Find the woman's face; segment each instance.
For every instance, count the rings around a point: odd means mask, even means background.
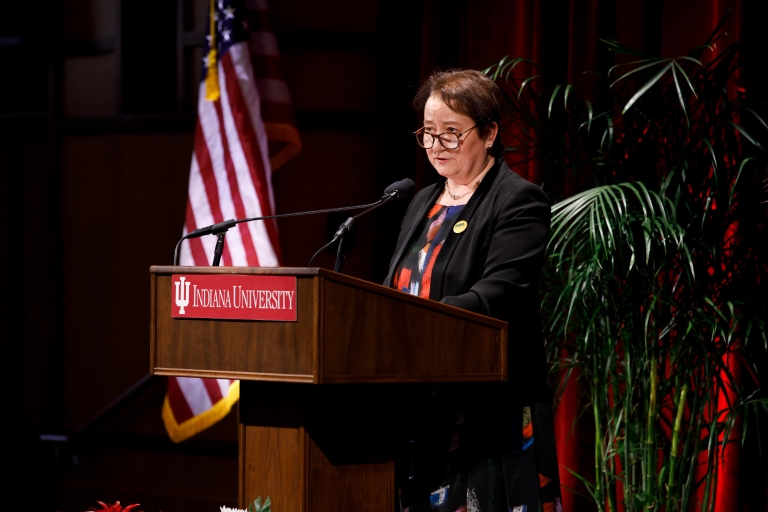
[[[458,148],[449,150],[444,148],[437,139],[432,148],[426,150],[429,160],[440,175],[461,184],[466,184],[471,181],[485,169],[490,159],[488,151],[488,144],[492,144],[496,134],[497,128],[495,123],[491,128],[486,139],[482,138],[479,128],[475,128],[463,135],[460,139]],[[426,133],[441,134],[448,132],[461,133],[473,127],[477,123],[471,118],[452,110],[438,97],[433,95],[427,100],[424,111],[424,129]]]

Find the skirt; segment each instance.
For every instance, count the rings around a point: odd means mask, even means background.
[[[562,512],[559,477],[551,406],[544,402],[521,404],[513,398],[513,391],[505,384],[442,384],[422,387],[405,406],[399,421],[396,464],[397,501],[402,512]]]

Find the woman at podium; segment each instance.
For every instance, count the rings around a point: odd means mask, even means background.
[[[507,511],[561,510],[559,482],[539,309],[538,283],[550,227],[550,204],[543,190],[512,172],[501,157],[503,148],[499,135],[502,99],[498,85],[480,72],[469,70],[438,72],[429,77],[418,91],[413,104],[423,116],[423,125],[414,135],[440,177],[439,182],[420,191],[411,202],[403,221],[386,283],[399,290],[509,322],[508,383],[428,386],[423,396],[404,407],[404,434],[398,472],[399,505],[402,511]]]

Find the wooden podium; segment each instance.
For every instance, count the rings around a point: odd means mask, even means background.
[[[178,267],[152,266],[151,277],[150,367],[153,375],[241,379],[239,422],[239,506],[243,508],[258,496],[271,496],[274,512],[373,511],[395,511],[395,450],[393,434],[398,412],[395,407],[399,395],[408,392],[408,383],[443,382],[490,382],[507,380],[507,323],[319,268]],[[296,276],[297,322],[181,319],[171,317],[173,274],[222,274]]]

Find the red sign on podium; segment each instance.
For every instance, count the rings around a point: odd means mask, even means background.
[[[281,321],[297,321],[296,277],[290,276],[197,274],[173,274],[171,294],[172,318],[188,318]]]

